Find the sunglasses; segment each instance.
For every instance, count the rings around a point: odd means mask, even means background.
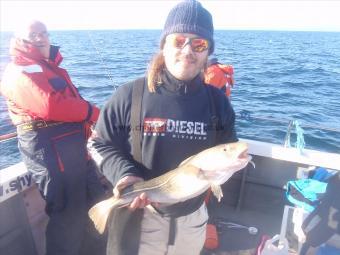
[[[182,49],[188,44],[189,44],[194,52],[202,52],[208,49],[209,47],[209,42],[207,39],[201,38],[189,38],[182,35],[171,35],[166,39],[170,41],[175,48]]]

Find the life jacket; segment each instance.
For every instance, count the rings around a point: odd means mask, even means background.
[[[77,89],[73,84],[66,70],[59,67],[62,58],[59,52],[59,47],[51,45],[50,54],[50,58],[46,60],[37,48],[26,42],[20,39],[12,39],[10,49],[10,54],[13,61],[7,66],[1,81],[1,93],[6,98],[10,116],[14,125],[37,120],[51,121],[78,122],[89,121],[93,122],[97,120],[99,113],[99,109],[88,102],[81,97]]]
[[[206,85],[207,84],[209,84],[223,90],[225,92],[226,96],[230,97],[231,93],[231,89],[234,85],[234,80],[233,76],[234,72],[233,66],[229,65],[224,65],[217,62],[209,66],[208,67],[205,72],[204,76]]]

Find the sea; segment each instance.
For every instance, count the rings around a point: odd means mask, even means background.
[[[218,58],[221,63],[229,64],[234,67],[235,86],[232,91],[231,101],[236,113],[236,128],[239,137],[278,144],[283,144],[288,140],[291,146],[301,145],[301,138],[304,138],[304,148],[336,153],[340,152],[340,32],[302,32],[280,31],[238,31],[216,30],[215,35],[215,51],[213,56]],[[144,74],[151,58],[159,49],[160,30],[106,30],[92,31],[49,31],[52,44],[60,46],[64,60],[61,66],[67,69],[73,82],[84,98],[102,107],[117,87]],[[20,161],[16,138],[0,142],[0,170]],[[0,95],[0,136],[16,131],[8,116],[5,100]],[[9,60],[9,44],[12,34],[8,32],[1,32],[0,57],[0,76]]]

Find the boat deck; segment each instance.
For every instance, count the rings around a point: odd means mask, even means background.
[[[256,166],[255,170],[249,163],[247,168],[237,173],[222,186],[224,196],[219,204],[213,196],[209,204],[210,221],[214,222],[218,219],[223,219],[223,222],[229,222],[249,227],[254,227],[259,231],[254,235],[244,228],[234,228],[222,227],[219,236],[219,247],[213,251],[205,251],[201,254],[232,255],[253,255],[255,249],[258,245],[263,235],[273,236],[280,233],[284,207],[289,203],[285,196],[285,186],[289,180],[301,178],[302,174],[311,166],[319,166],[340,171],[340,155],[308,150],[304,150],[303,154],[293,148],[285,148],[281,146],[255,141],[245,140],[250,145],[249,151]],[[43,202],[36,188],[31,182],[30,176],[22,163],[0,171],[0,250],[8,255],[44,255],[44,230],[47,220],[44,210]],[[291,248],[296,249],[296,243],[290,242]]]
[[[285,187],[287,180],[295,179],[300,168],[306,168],[306,165],[283,161],[275,161],[275,168],[273,167],[272,162],[261,156],[255,156],[253,160],[256,166],[255,170],[250,164],[245,169],[234,175],[227,183],[222,186],[224,197],[220,203],[213,196],[208,203],[210,222],[215,224],[219,233],[219,247],[213,251],[205,250],[202,254],[206,255],[211,254],[218,254],[239,255],[254,254],[254,251],[261,241],[262,236],[268,236],[272,237],[280,232],[283,214],[285,205],[290,205],[285,196]],[[221,221],[231,224],[239,224],[248,227],[254,227],[258,230],[256,234],[252,234],[245,228],[229,227],[224,224],[220,224]],[[292,250],[298,250],[297,243],[291,245],[296,247]]]

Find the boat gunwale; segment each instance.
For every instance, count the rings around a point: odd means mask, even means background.
[[[313,166],[323,167],[334,170],[340,171],[340,154],[319,151],[307,149],[303,149],[301,154],[299,149],[290,147],[285,147],[281,145],[253,140],[245,139],[240,139],[241,141],[246,142],[249,146],[249,154],[259,156],[280,160],[303,164]],[[0,203],[25,190],[34,185],[31,179],[30,173],[27,170],[23,162],[21,162],[1,170],[0,171]]]

